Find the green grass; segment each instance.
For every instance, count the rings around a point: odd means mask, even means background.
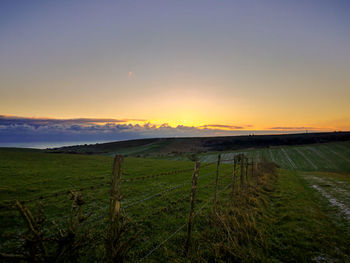
[[[144,145],[131,147],[123,148],[119,150],[113,151],[103,154],[104,155],[112,156],[116,154],[129,155],[147,155],[147,154],[156,152],[171,143],[167,141],[157,141]]]
[[[249,156],[258,159],[273,159],[283,168],[270,189],[258,197],[253,192],[246,197],[263,198],[261,205],[249,208],[243,199],[239,211],[252,211],[256,222],[256,233],[262,233],[258,244],[252,235],[250,243],[239,244],[243,254],[256,253],[248,262],[309,262],[315,259],[338,262],[349,260],[350,226],[349,221],[339,208],[333,205],[312,186],[316,185],[345,206],[350,207],[349,193],[350,189],[349,162],[350,157],[349,142],[303,146],[279,147],[267,149],[251,149],[243,151]],[[105,228],[109,202],[109,182],[111,178],[113,157],[109,156],[43,153],[38,151],[15,149],[0,149],[0,178],[1,182],[0,195],[0,204],[4,205],[16,199],[26,200],[53,193],[92,186],[97,188],[81,191],[86,202],[85,211],[92,214],[86,225],[99,237],[95,255],[91,255],[90,262],[94,261],[101,257],[103,228]],[[131,261],[137,261],[186,223],[189,211],[189,200],[193,163],[187,160],[153,159],[126,157],[123,164],[123,179],[132,179],[176,170],[189,169],[185,172],[122,183],[122,207],[127,215],[140,232],[129,255]],[[0,208],[0,227],[1,231],[0,252],[14,252],[23,241],[13,238],[15,234],[20,234],[26,228],[17,211]],[[212,206],[211,200],[195,221],[192,253],[199,257],[190,259],[196,261],[204,260],[206,256],[215,259],[210,249],[197,253],[205,246],[203,237],[216,232],[215,225],[211,225],[207,216]],[[196,210],[205,204],[213,195],[216,164],[204,167],[205,163],[216,161],[216,153],[202,155],[203,166],[200,170],[200,177],[198,181]],[[65,224],[71,203],[68,195],[60,195],[43,200],[44,212],[47,217],[47,231],[52,231],[51,220],[55,220],[61,227]],[[181,257],[176,258],[183,245],[186,229],[184,228],[145,261],[182,261]],[[219,187],[221,190],[231,182],[232,163],[222,165]],[[219,198],[223,210],[232,205],[229,201],[229,189],[221,193]],[[222,159],[232,159],[237,152],[222,153]],[[177,185],[179,188],[157,196],[152,196]],[[36,202],[28,202],[27,206],[32,210],[37,206]],[[142,202],[136,202],[144,199],[149,199]]]
[[[269,206],[267,212],[270,218],[268,244],[268,256],[271,261],[282,262],[309,262],[314,261],[318,258],[320,262],[347,262],[350,258],[350,235],[346,232],[341,224],[334,219],[334,212],[330,212],[328,202],[320,202],[318,194],[313,191],[298,172],[284,171],[281,175],[276,186],[276,190],[271,197]]]
[[[249,149],[237,151],[230,151],[221,153],[223,159],[232,159],[236,154],[243,153],[247,154],[249,157],[258,161],[264,158],[278,164],[281,168],[293,170],[312,171],[326,171],[350,173],[350,141],[342,142],[317,144],[298,146],[286,146],[257,149]],[[216,157],[218,153],[201,154],[201,160],[204,162],[212,162]]]
[[[134,257],[142,256],[143,251],[148,249],[172,232],[179,224],[183,224],[187,219],[189,203],[189,195],[191,188],[191,180],[194,166],[192,162],[186,161],[176,161],[153,159],[133,158],[125,158],[123,165],[123,179],[137,178],[177,170],[188,169],[188,171],[176,174],[122,183],[123,208],[136,201],[147,198],[157,193],[186,182],[186,184],[159,197],[155,197],[127,208],[126,212],[133,222],[138,224],[138,229],[142,231],[142,238],[138,239],[136,248],[131,252]],[[105,156],[73,155],[67,154],[52,154],[36,152],[14,151],[0,151],[0,177],[2,184],[0,195],[2,204],[7,204],[13,199],[26,200],[56,192],[98,185],[103,182],[110,182],[113,158]],[[94,224],[98,223],[97,229],[104,224],[108,209],[110,185],[106,185],[96,189],[83,191],[83,197],[86,201],[85,212],[92,213],[91,220]],[[49,220],[54,220],[60,225],[65,225],[65,217],[69,211],[71,202],[68,195],[61,195],[43,200],[44,212]],[[3,234],[2,240],[4,248],[10,249],[14,242],[6,237],[23,231],[24,223],[15,210],[2,209],[0,223]],[[198,206],[213,195],[216,165],[210,165],[200,169],[200,177],[198,181]],[[222,175],[232,171],[232,167],[228,165],[222,165]],[[220,180],[220,187],[230,182],[230,177]],[[36,202],[31,202],[26,205],[33,210],[36,206]],[[173,202],[173,205],[169,207],[169,202]],[[168,211],[163,213],[162,209]],[[97,217],[100,220],[94,221]],[[149,235],[152,239],[148,240]]]

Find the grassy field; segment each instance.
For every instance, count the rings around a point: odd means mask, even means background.
[[[225,159],[231,159],[238,154],[243,153],[257,161],[265,159],[275,162],[283,169],[310,171],[329,171],[350,173],[350,142],[340,142],[334,143],[315,144],[299,146],[292,146],[274,147],[258,149],[249,149],[238,151],[232,151],[226,152],[221,156]],[[206,162],[211,162],[217,158],[217,153],[201,154],[201,161]]]
[[[336,180],[349,187],[349,176],[345,177],[338,174],[316,174],[312,173],[305,176],[305,174],[297,171],[283,171],[280,176],[277,182],[275,191],[270,197],[270,201],[266,212],[268,216],[267,222],[271,221],[267,226],[268,233],[267,238],[267,253],[268,257],[271,262],[348,262],[350,259],[350,237],[349,218],[344,217],[343,211],[332,205],[328,200],[324,198],[316,191],[312,187],[309,183],[310,176],[324,176],[330,180]]]
[[[113,158],[101,156],[51,154],[36,152],[1,150],[0,155],[0,171],[2,184],[1,191],[1,205],[5,206],[15,199],[24,200],[29,200],[55,192],[64,192],[71,189],[85,188],[89,186],[94,186],[98,189],[87,189],[82,191],[86,206],[86,213],[92,213],[89,220],[93,224],[98,224],[97,229],[104,224],[108,211],[110,187],[108,183],[110,181]],[[136,257],[159,242],[187,220],[191,182],[193,170],[193,163],[188,161],[175,161],[137,158],[125,158],[123,166],[123,179],[127,180],[171,171],[187,169],[187,171],[148,179],[123,182],[122,187],[123,200],[122,207],[126,207],[126,213],[134,223],[138,224],[143,233],[142,238],[138,240],[138,249],[132,250]],[[9,249],[14,243],[8,237],[24,230],[23,222],[17,211],[3,208],[1,212],[2,249]],[[59,225],[64,225],[71,203],[68,194],[43,199],[44,209],[48,221],[55,220]],[[206,201],[213,194],[216,165],[201,167],[198,182],[198,205]],[[225,164],[222,168],[222,175],[232,172],[232,167]],[[231,181],[228,176],[219,180],[221,188]],[[37,201],[25,203],[30,209],[36,207]],[[152,196],[174,187],[179,188],[157,196]],[[169,213],[162,213],[162,209],[169,210]],[[100,187],[100,183],[106,183]],[[47,228],[51,228],[49,222]],[[172,203],[171,208],[168,203]],[[149,235],[152,239],[148,240]],[[147,199],[141,202],[137,201]]]
[[[281,167],[275,179],[267,179],[266,184],[257,185],[252,181],[252,187],[236,196],[234,206],[230,200],[229,189],[224,189],[231,183],[232,161],[222,165],[219,183],[221,218],[211,213],[215,177],[217,153],[204,154],[200,156],[202,163],[200,171],[196,209],[203,207],[202,213],[196,219],[191,250],[192,261],[202,261],[206,259],[226,261],[220,257],[225,255],[234,261],[257,262],[343,262],[349,261],[350,252],[348,246],[350,242],[350,175],[350,142],[251,149],[221,153],[223,160],[231,160],[237,153],[244,153],[258,162],[267,159],[275,162]],[[16,237],[25,230],[25,224],[17,211],[8,207],[16,199],[29,201],[24,204],[33,210],[37,207],[38,197],[43,196],[44,213],[47,219],[45,225],[47,233],[51,233],[53,229],[52,220],[64,228],[71,205],[67,191],[80,189],[86,204],[85,211],[91,215],[83,226],[99,237],[89,249],[86,260],[93,262],[102,258],[103,234],[107,223],[112,165],[113,160],[111,156],[45,153],[33,150],[7,149],[0,149],[0,179],[2,183],[0,190],[0,219],[1,237],[0,252],[14,252],[24,240]],[[183,261],[181,251],[187,227],[179,228],[186,225],[189,209],[189,195],[194,164],[185,157],[181,160],[156,159],[128,157],[124,159],[122,190],[123,198],[122,205],[125,213],[139,232],[129,256],[129,261],[137,261],[145,256],[170,236],[171,239],[148,256],[146,261]],[[242,240],[234,241],[233,247],[228,234],[223,241],[217,219],[231,221],[243,214],[250,215],[247,226],[231,225],[231,230],[239,237],[243,232],[248,234]],[[170,171],[180,171],[176,173],[165,174]],[[222,233],[227,232],[226,225]],[[149,175],[160,175],[154,178]],[[238,214],[233,219],[232,214]],[[177,234],[172,236],[178,230]]]

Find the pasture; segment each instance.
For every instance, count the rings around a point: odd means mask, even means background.
[[[335,143],[314,144],[298,146],[287,146],[249,149],[236,151],[228,151],[222,154],[222,157],[232,159],[235,155],[243,153],[257,161],[265,159],[274,162],[284,169],[307,171],[326,171],[350,173],[350,142],[333,142]],[[217,153],[209,153],[207,154],[201,154],[201,162],[211,162],[216,159]]]
[[[225,260],[225,256],[237,260],[256,262],[264,261],[287,262],[317,262],[344,261],[349,260],[350,226],[350,176],[350,142],[336,142],[332,143],[263,148],[221,152],[222,163],[220,167],[218,203],[218,214],[213,213],[212,206],[215,187],[217,152],[211,152],[199,155],[201,164],[197,186],[196,215],[190,252],[191,261],[212,260]],[[89,245],[82,261],[100,261],[103,257],[104,236],[108,220],[111,175],[113,158],[109,156],[97,155],[62,154],[45,153],[40,151],[15,149],[0,149],[0,179],[2,183],[0,189],[1,237],[0,253],[17,252],[24,240],[20,238],[26,230],[25,223],[13,206],[13,200],[24,201],[24,205],[34,212],[38,208],[38,202],[42,202],[45,219],[45,234],[50,235],[56,231],[53,222],[63,229],[66,225],[72,202],[69,198],[68,190],[80,192],[85,203],[83,212],[90,217],[82,224],[82,231],[89,230],[89,235],[97,237]],[[128,253],[127,261],[184,261],[182,254],[183,243],[186,237],[186,226],[190,204],[191,180],[193,173],[194,163],[185,156],[177,160],[164,159],[128,157],[124,159],[121,190],[123,195],[121,204],[123,215],[137,231],[133,232],[137,237],[132,243],[132,248]],[[233,159],[238,153],[243,153],[256,163],[268,160],[276,163],[280,168],[275,176],[262,176],[257,182],[251,174],[247,189],[237,181],[239,190],[231,203],[230,186],[232,181]],[[239,219],[241,223],[230,224]]]

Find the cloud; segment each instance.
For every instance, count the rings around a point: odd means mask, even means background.
[[[243,129],[246,127],[242,126],[237,126],[229,125],[213,124],[207,124],[209,125],[198,126],[201,128],[211,128],[228,129],[232,130]],[[250,124],[249,126],[251,126]]]
[[[122,119],[100,118],[85,118],[65,119],[43,118],[31,118],[12,116],[0,115],[0,125],[27,124],[35,126],[50,125],[63,125],[61,124],[72,125],[74,124],[79,125],[87,125],[109,123],[124,123],[133,121],[140,122],[147,122],[143,119]]]
[[[156,125],[142,119],[114,119],[92,118],[62,119],[40,118],[30,118],[0,115],[0,143],[37,142],[85,142],[112,141],[143,138],[170,137],[189,137],[212,136],[226,136],[256,134],[272,134],[281,129],[287,130],[292,129],[295,131],[296,127],[272,127],[271,130],[260,131],[244,130],[245,126],[239,126],[215,124],[210,124],[197,127],[181,125],[173,127],[166,123],[160,125]],[[311,127],[298,127],[302,130]],[[139,123],[130,123],[130,121],[135,121]]]

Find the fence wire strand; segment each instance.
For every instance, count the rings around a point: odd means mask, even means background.
[[[169,188],[165,190],[152,195],[148,196],[147,197],[133,202],[125,206],[124,209],[126,209],[139,203],[141,203],[151,199],[155,197],[164,195],[164,194],[179,188],[187,184],[189,184],[192,182],[192,178],[191,180],[185,182],[181,184],[179,184],[173,187]],[[208,176],[213,174],[215,172],[211,172],[207,174],[202,176],[199,176],[198,179],[200,178],[204,178]]]
[[[156,247],[151,250],[143,257],[138,261],[136,262],[141,262],[151,255],[152,254],[161,247],[168,241],[172,238],[179,232],[188,224],[186,223],[184,223],[174,232],[157,245]],[[209,203],[211,201],[215,198],[213,197],[211,197],[202,205],[194,215],[194,217],[195,217],[202,212],[202,211]],[[222,190],[217,193],[218,194],[220,194],[231,186],[231,182],[230,184],[226,185]]]

